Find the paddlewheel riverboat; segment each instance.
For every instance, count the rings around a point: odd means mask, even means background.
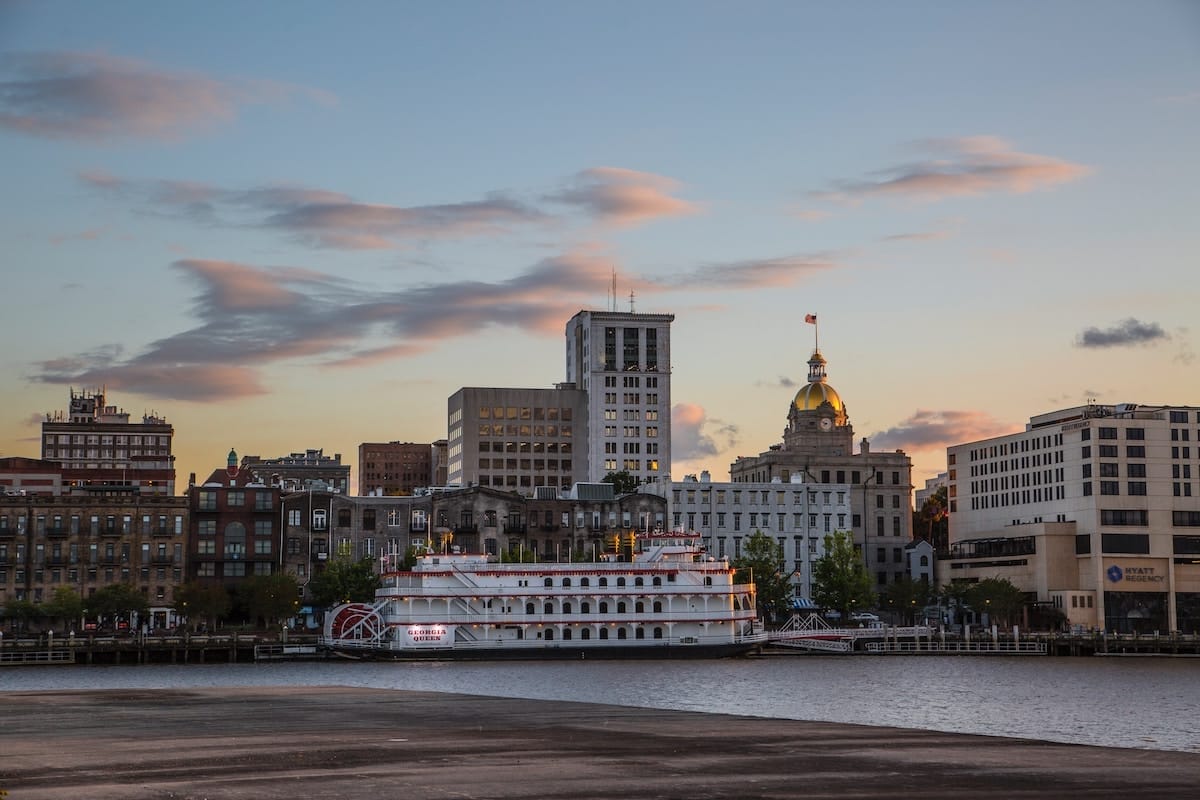
[[[754,584],[734,584],[734,571],[727,559],[708,558],[695,533],[627,533],[613,550],[588,562],[501,563],[496,555],[449,553],[419,555],[411,570],[392,571],[381,560],[381,584],[374,603],[338,605],[327,617],[322,643],[339,653],[404,659],[423,658],[709,658],[743,654],[764,644],[767,636],[756,627]]]

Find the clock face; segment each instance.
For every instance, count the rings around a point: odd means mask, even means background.
[[[819,423],[820,428],[824,431],[829,431],[832,427],[832,420],[828,418],[822,418]]]

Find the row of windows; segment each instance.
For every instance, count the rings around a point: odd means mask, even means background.
[[[135,532],[146,534],[179,535],[183,534],[183,517],[179,515],[141,515],[140,526],[135,526],[133,515],[91,515],[85,527],[82,515],[72,515],[68,517],[61,515],[36,515],[34,519],[34,533],[38,535],[53,534],[65,534],[108,533],[131,534]],[[14,515],[11,521],[9,514],[0,515],[0,532],[11,531],[10,524],[15,523],[15,532],[23,535],[28,529],[28,517],[23,514]]]
[[[45,435],[45,445],[53,445],[57,439],[59,445],[73,444],[78,445],[124,445],[139,446],[143,444],[165,446],[170,444],[170,436],[139,435],[83,434],[51,434]]]
[[[846,529],[846,520],[851,519],[851,526],[857,528],[862,524],[860,514],[835,513],[811,514],[791,513],[791,530],[814,530],[821,526],[826,533]],[[788,514],[748,513],[748,530],[752,531],[757,529],[787,531]],[[684,527],[684,519],[686,514],[686,529],[708,531],[712,527],[713,515],[709,512],[685,512],[677,511],[672,513],[674,528]],[[732,519],[732,531],[741,531],[743,514],[716,512],[716,529],[727,529],[730,516]],[[892,516],[894,535],[899,535],[900,516]],[[884,516],[877,517],[879,535],[882,535]]]
[[[1065,488],[1061,485],[1029,489],[980,495],[971,497],[971,510],[979,510],[1034,503],[1048,502],[1065,499]],[[957,511],[957,501],[951,500],[951,512]]]
[[[798,490],[790,492],[792,505],[801,505],[806,497],[809,505],[816,505],[819,497],[827,507],[836,495],[837,505],[844,505],[846,501],[847,491],[834,491]],[[733,505],[772,505],[770,490],[728,490]],[[673,489],[673,503],[681,504],[686,490],[686,504],[695,506],[697,495],[697,489]],[[778,506],[787,505],[789,492],[782,490],[774,490],[774,505]],[[699,491],[699,500],[701,504],[708,505],[712,498],[712,490],[703,489]],[[715,493],[717,505],[726,504],[727,490],[717,489]],[[893,507],[899,507],[899,495],[894,495]],[[885,496],[879,493],[878,498]],[[744,495],[746,502],[742,503]]]
[[[479,410],[479,419],[550,421],[571,421],[573,417],[573,409],[569,407],[564,408],[554,407],[530,407],[482,406]]]
[[[512,470],[557,471],[570,472],[572,463],[570,459],[527,459],[479,458],[478,463],[479,469],[484,470],[494,469],[499,470]]]
[[[1007,456],[1011,454],[1022,453],[1063,446],[1063,434],[1059,434],[1037,436],[1012,442],[978,448],[969,451],[969,460],[974,461]]]
[[[218,507],[218,495],[224,494],[226,507],[242,507],[246,505],[247,492],[243,490],[226,490],[222,492],[200,489],[198,493],[197,501],[198,511],[216,511]],[[255,511],[269,511],[273,509],[274,497],[272,490],[250,491],[252,497]]]
[[[641,576],[634,576],[632,586],[639,587],[645,586],[645,578]],[[627,578],[619,575],[615,580],[615,587],[627,587]],[[572,587],[572,577],[562,577],[560,586],[567,588]],[[598,580],[598,587],[609,587],[608,577],[602,575]],[[579,579],[579,587],[590,587],[590,578],[585,576]],[[662,576],[653,576],[651,586],[663,586]],[[550,577],[544,577],[543,582],[544,587],[554,587],[554,579]],[[675,574],[670,574],[666,577],[668,582],[675,582]]]
[[[568,442],[490,441],[479,441],[478,452],[483,453],[493,452],[520,455],[557,454],[561,453],[569,455],[572,451],[572,444]]]
[[[482,437],[493,436],[493,437],[514,436],[528,437],[532,436],[569,438],[573,436],[573,426],[568,424],[556,425],[537,425],[491,424],[481,423],[478,427],[477,435]]]

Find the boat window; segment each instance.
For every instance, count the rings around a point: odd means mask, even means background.
[[[623,577],[619,577],[617,580],[617,585],[618,587],[622,587],[626,586],[626,579]]]
[[[572,631],[569,629],[564,629],[562,632],[562,640],[570,640],[572,637]]]
[[[603,601],[599,605],[599,614],[606,614],[609,612],[608,603]]]
[[[663,629],[660,627],[655,627],[653,633],[653,639],[663,639]]]
[[[627,632],[625,628],[620,628],[617,632],[617,638],[622,640],[627,639]]]
[[[565,587],[569,587],[573,584],[571,584],[571,579],[568,577],[562,579],[562,586]]]
[[[653,579],[653,585],[656,586],[660,586],[662,585],[662,581],[661,576],[655,576]]]
[[[645,608],[644,603],[639,601],[635,605],[635,613],[640,614],[644,613]]]
[[[645,631],[640,627],[636,628],[635,637],[637,639],[645,639]]]
[[[661,613],[663,609],[661,601],[655,601],[653,605],[653,611],[656,613]]]
[[[710,576],[705,576],[704,584],[707,586],[711,586],[712,584],[712,577]]]
[[[608,585],[608,581],[606,577],[603,577],[599,578],[599,586],[602,587],[607,587]]]
[[[599,638],[606,641],[609,637],[607,628],[601,628],[599,632]]]
[[[570,602],[563,602],[562,613],[565,614],[572,614],[572,606]]]
[[[590,580],[586,577],[582,577],[579,584],[583,587],[587,587],[590,586]]]
[[[639,587],[644,585],[644,580],[642,577],[639,577],[635,578],[635,586],[639,586]]]
[[[527,602],[525,608],[525,614],[531,615],[535,613],[535,607],[533,602]]]
[[[544,605],[544,614],[548,615],[553,614],[553,604],[550,602],[546,602]]]
[[[591,638],[591,629],[585,628],[581,630],[581,639],[587,640]]]
[[[548,641],[554,639],[554,631],[550,629],[547,629],[544,634],[544,639]]]
[[[581,603],[581,614],[590,614],[590,604],[586,601]]]
[[[623,601],[617,603],[617,613],[622,614],[626,613],[627,609],[626,603]]]
[[[547,576],[544,580],[544,586],[547,587],[551,587],[553,586],[553,582],[552,578],[548,577]]]

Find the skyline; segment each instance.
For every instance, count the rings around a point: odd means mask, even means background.
[[[1095,3],[830,7],[768,3],[738,9],[715,3],[561,7],[553,4],[423,8],[364,2],[347,11],[318,4],[181,6],[0,3],[0,129],[9,175],[3,186],[8,298],[0,454],[36,457],[43,415],[66,408],[69,389],[101,388],[134,417],[157,411],[176,427],[177,483],[221,467],[229,450],[271,458],[318,447],[356,466],[359,442],[444,439],[446,399],[461,386],[548,387],[564,379],[563,326],[580,309],[607,309],[615,273],[617,310],[673,313],[673,479],[704,470],[723,481],[737,455],[755,455],[780,441],[789,401],[805,380],[816,313],[830,381],[845,401],[857,440],[910,453],[916,486],[945,468],[945,446],[1020,430],[1032,415],[1089,401],[1200,405],[1190,313],[1200,296],[1194,261],[1200,168],[1193,155],[1200,114],[1200,11],[1187,3]]]

